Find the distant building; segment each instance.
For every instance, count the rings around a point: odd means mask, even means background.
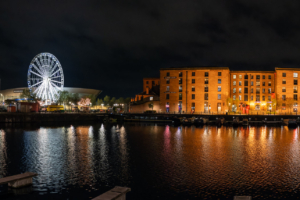
[[[275,68],[275,71],[232,71],[226,67],[187,67],[183,68],[172,68],[160,69],[160,78],[143,78],[143,92],[137,95],[132,99],[131,106],[131,112],[143,112],[150,109],[147,106],[152,99],[156,99],[154,110],[158,112],[183,113],[223,113],[227,112],[248,113],[265,113],[269,111],[284,112],[298,112],[298,83],[299,85],[298,77],[300,73],[300,68]],[[156,87],[159,87],[159,92],[154,92]]]
[[[0,101],[4,101],[7,99],[20,99],[20,95],[21,95],[24,89],[28,89],[28,87],[22,87],[20,88],[15,88],[3,90],[0,90]],[[99,90],[91,89],[80,88],[64,87],[64,91],[68,91],[70,93],[78,93],[80,97],[87,96],[93,94],[98,95],[103,91]]]

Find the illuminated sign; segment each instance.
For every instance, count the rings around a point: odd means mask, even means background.
[[[174,76],[172,77],[164,77],[164,79],[175,79],[177,77]]]
[[[23,93],[23,90],[13,90],[13,93]]]

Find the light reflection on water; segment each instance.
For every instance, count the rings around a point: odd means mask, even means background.
[[[300,164],[299,129],[289,129],[285,127],[251,127],[243,128],[221,127],[221,128],[205,126],[201,128],[197,127],[174,127],[167,125],[130,124],[109,126],[101,124],[94,124],[89,126],[42,127],[36,130],[25,130],[14,128],[3,128],[0,132],[0,175],[7,176],[30,171],[39,173],[38,177],[34,178],[33,193],[17,197],[19,199],[38,198],[42,195],[43,199],[52,199],[56,193],[63,197],[74,199],[85,199],[97,196],[116,185],[132,187],[132,192],[128,193],[128,199],[169,199],[173,198],[188,199],[231,199],[235,195],[249,195],[257,199],[270,199],[293,198],[298,195],[300,187]],[[8,191],[6,187],[0,186],[0,195]],[[8,195],[6,199],[14,199],[14,196]]]

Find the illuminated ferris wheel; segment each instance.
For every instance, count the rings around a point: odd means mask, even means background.
[[[59,91],[63,91],[64,81],[64,76],[62,68],[60,63],[56,57],[50,53],[40,53],[34,57],[29,66],[27,77],[28,81],[28,87],[31,93],[36,95],[39,98],[45,101],[47,104],[52,102],[56,102],[59,96]]]

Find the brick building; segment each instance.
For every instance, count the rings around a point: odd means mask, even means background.
[[[188,113],[192,112],[199,113],[223,113],[227,112],[256,113],[265,113],[269,111],[286,112],[298,112],[298,75],[300,75],[300,68],[275,68],[275,71],[231,71],[226,67],[194,67],[190,68],[170,68],[160,69],[160,78],[143,78],[143,92],[139,94],[132,100],[134,104],[140,104],[147,101],[143,100],[152,96],[156,99],[155,109],[157,112],[184,113]],[[148,106],[144,106],[132,111],[136,111],[143,112]]]

